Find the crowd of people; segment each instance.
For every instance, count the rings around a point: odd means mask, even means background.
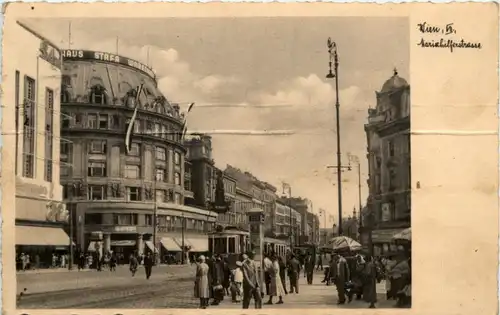
[[[356,255],[344,254],[337,254],[332,257],[328,266],[325,270],[323,282],[327,285],[335,284],[338,294],[338,304],[350,303],[355,296],[357,300],[363,300],[369,304],[369,308],[374,308],[377,301],[377,296],[376,285],[385,279],[387,300],[396,300],[396,306],[401,307],[407,307],[411,306],[411,259],[409,259],[403,250],[386,257],[379,257],[375,258],[369,255],[355,254]]]
[[[34,270],[44,268],[66,268],[69,261],[69,257],[68,254],[63,254],[53,253],[51,256],[51,262],[48,266],[44,264],[42,264],[40,255],[36,254],[33,256],[27,253],[22,252],[16,256],[16,270],[21,271]]]
[[[315,256],[311,252],[303,256],[291,253],[283,258],[272,253],[264,256],[262,268],[264,272],[264,282],[261,286],[259,269],[252,253],[242,255],[232,268],[226,256],[220,255],[208,256],[199,256],[196,263],[197,267],[194,286],[194,296],[199,299],[199,307],[203,309],[220,304],[226,295],[231,298],[232,303],[241,303],[244,309],[248,309],[252,298],[256,308],[262,308],[262,304],[284,304],[286,295],[299,293],[299,281],[301,273],[309,286],[313,284],[314,271],[323,269],[323,264],[317,264],[322,255]],[[337,292],[339,305],[352,302],[354,298],[366,302],[369,308],[375,308],[377,301],[377,284],[385,279],[388,300],[395,299],[398,307],[411,307],[411,260],[401,251],[393,256],[382,258],[359,254],[334,254],[324,269],[324,278],[321,282],[327,285],[335,284]],[[265,295],[269,296],[267,302],[263,303]]]

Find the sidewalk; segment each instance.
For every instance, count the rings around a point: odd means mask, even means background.
[[[342,305],[337,305],[337,291],[334,285],[327,286],[321,282],[323,276],[321,272],[315,272],[312,286],[307,284],[306,280],[301,274],[299,285],[299,294],[289,294],[283,297],[284,304],[280,304],[267,305],[265,304],[270,297],[266,295],[263,300],[263,308],[282,308],[286,309],[293,308],[336,308],[345,309],[368,308],[368,303],[354,300],[350,303]],[[385,283],[383,282],[377,284],[377,295],[378,299],[377,308],[392,308],[395,301],[386,301],[385,294],[386,294]],[[231,303],[231,297],[226,296],[222,304],[213,308],[217,308],[242,309],[241,303]],[[289,288],[289,283],[287,278],[287,291]],[[252,299],[250,308],[253,308],[253,301]],[[276,303],[278,299],[274,298],[273,302]]]

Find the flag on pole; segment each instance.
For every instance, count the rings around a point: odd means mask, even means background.
[[[187,120],[189,112],[191,111],[195,103],[194,102],[190,104],[185,115],[185,117],[183,125],[181,137],[181,141],[183,140],[187,132]]]
[[[135,103],[135,107],[134,112],[128,126],[125,141],[127,155],[130,151],[131,139],[131,137],[133,130],[133,125],[134,125],[137,114],[138,109],[139,99],[143,89],[143,83],[141,83],[141,85],[137,87],[136,94]]]

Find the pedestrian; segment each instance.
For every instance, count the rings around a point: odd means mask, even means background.
[[[200,304],[200,309],[205,309],[208,307],[210,295],[209,269],[208,265],[205,263],[206,259],[204,255],[201,255],[198,259],[197,270],[196,268],[195,290],[194,288],[195,297],[199,298]]]
[[[288,264],[288,273],[290,285],[290,293],[294,293],[294,291],[297,295],[299,292],[299,277],[301,268],[301,264],[300,263],[294,254],[291,254],[291,258]]]
[[[224,278],[223,283],[223,287],[225,291],[225,295],[230,295],[231,277],[231,272],[229,264],[229,260],[227,256],[226,256],[222,259]]]
[[[152,268],[154,263],[153,258],[150,251],[149,253],[149,250],[144,258],[144,267],[146,275],[146,279],[149,279],[151,275],[152,272]]]
[[[276,296],[280,299],[276,304],[283,304],[283,296],[285,295],[285,291],[283,287],[279,271],[279,263],[277,258],[275,254],[271,257],[272,265],[272,269],[269,270],[271,280],[270,284],[269,299],[266,304],[271,305],[273,304],[273,297]]]
[[[223,286],[224,278],[224,263],[219,255],[218,255],[215,260],[213,267],[212,281],[213,291],[213,300],[212,305],[216,306],[220,304],[223,300],[225,291]]]
[[[323,270],[323,264],[322,255],[320,254],[318,255],[317,264],[317,270]]]
[[[242,267],[243,275],[243,309],[248,309],[251,300],[253,297],[255,304],[255,308],[258,309],[262,308],[262,299],[261,292],[258,280],[258,276],[257,269],[253,260],[254,255],[252,252],[247,255],[243,255],[243,263]]]
[[[342,255],[338,255],[336,259],[336,263],[334,265],[333,277],[337,289],[338,295],[338,300],[337,304],[342,305],[340,304],[345,304],[345,286],[346,282],[350,279],[350,274],[346,259]]]
[[[137,270],[138,266],[139,263],[137,258],[134,252],[133,254],[131,254],[129,262],[129,270],[131,271],[132,277],[134,277]]]
[[[270,260],[268,255],[266,254],[264,257],[263,263],[264,265],[264,275],[266,294],[269,295],[271,279],[271,275],[273,267],[272,265],[272,261]]]
[[[385,278],[386,297],[388,301],[389,300],[394,298],[392,289],[391,288],[392,281],[391,272],[396,263],[396,261],[394,260],[392,255],[389,255],[383,262]]]
[[[375,304],[377,300],[376,286],[377,280],[376,268],[371,255],[367,255],[363,273],[364,276],[363,295],[365,302],[369,303],[369,308],[375,308]]]
[[[315,265],[315,257],[311,254],[309,253],[306,257],[304,265],[305,273],[307,280],[308,285],[312,285],[313,281],[313,276]]]
[[[286,284],[286,265],[281,256],[279,256],[278,259],[280,270],[280,272],[279,272],[282,283],[285,293],[285,295],[288,294]]]
[[[237,303],[241,302],[242,289],[243,277],[242,265],[243,265],[241,261],[237,261],[236,263],[236,267],[232,272],[232,278],[231,291],[232,301],[233,303]]]

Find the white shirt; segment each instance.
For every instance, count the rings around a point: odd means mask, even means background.
[[[265,259],[264,257],[264,271],[267,272],[273,268],[273,267],[272,263],[270,259],[266,257]]]
[[[236,268],[234,271],[234,282],[242,283],[243,281],[243,273],[241,269],[242,268]]]

